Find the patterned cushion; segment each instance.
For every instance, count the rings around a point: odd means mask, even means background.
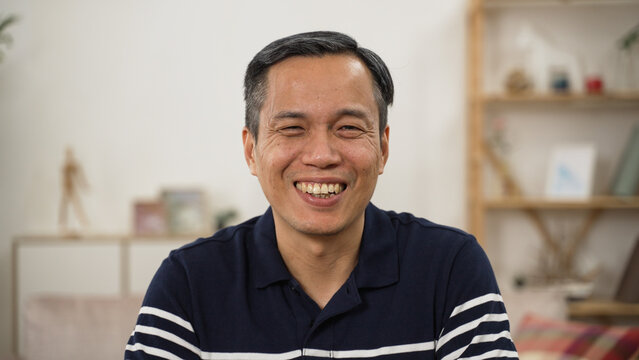
[[[552,320],[529,314],[521,322],[515,341],[521,360],[552,360],[556,359],[567,360],[597,360],[601,359],[610,360],[616,360],[639,359],[639,327],[604,326],[575,322]]]

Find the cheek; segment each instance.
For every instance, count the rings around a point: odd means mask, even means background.
[[[259,149],[258,154],[259,161],[258,161],[261,174],[270,177],[279,177],[278,172],[280,172],[289,166],[295,158],[298,151],[296,147],[284,142],[275,141]]]
[[[347,153],[350,161],[355,167],[362,176],[367,177],[378,176],[380,166],[381,152],[375,150],[370,148],[361,148],[363,149],[352,150]]]

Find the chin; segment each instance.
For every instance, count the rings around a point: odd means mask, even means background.
[[[319,224],[302,224],[296,229],[300,232],[307,235],[324,236],[330,236],[338,234],[344,230],[345,226],[341,225],[329,225],[325,223]]]

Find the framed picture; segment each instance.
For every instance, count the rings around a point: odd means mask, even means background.
[[[205,203],[204,194],[201,190],[193,189],[177,190],[176,188],[162,191],[162,199],[166,208],[167,220],[169,232],[173,235],[198,235],[203,234],[208,231],[207,213]]]
[[[168,231],[166,213],[164,204],[160,201],[136,201],[134,204],[134,234],[138,236],[155,236],[166,235]]]
[[[596,150],[594,144],[568,144],[555,147],[551,152],[545,192],[547,197],[551,198],[572,199],[588,199],[592,194],[592,188],[595,164]]]

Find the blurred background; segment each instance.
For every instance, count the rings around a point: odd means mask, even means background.
[[[543,0],[513,7],[514,1],[489,1],[485,5],[464,0],[426,1],[241,1],[227,2],[193,1],[0,0],[0,21],[14,15],[18,18],[1,31],[13,39],[0,44],[0,171],[0,358],[18,348],[17,336],[29,296],[72,294],[77,295],[139,296],[168,250],[215,230],[221,224],[233,224],[261,214],[268,207],[256,179],[249,174],[242,154],[241,139],[244,111],[242,82],[245,68],[254,54],[272,40],[298,32],[324,29],[345,32],[379,54],[388,65],[395,81],[396,99],[390,111],[390,158],[372,201],[381,208],[402,211],[477,233],[490,257],[504,293],[511,292],[517,319],[523,314],[515,286],[557,285],[542,269],[549,250],[542,230],[547,228],[553,243],[566,244],[579,237],[574,264],[566,278],[587,281],[586,294],[614,298],[639,231],[639,210],[635,189],[621,206],[610,191],[634,126],[639,124],[637,45],[629,45],[627,53],[619,42],[639,23],[638,1],[577,1],[575,5]],[[580,179],[591,185],[578,187],[577,194],[548,192],[554,156],[556,147],[586,144],[586,160],[574,165],[586,172]],[[502,182],[514,177],[521,194],[542,200],[534,205],[508,202],[515,194]],[[64,178],[82,173],[88,186],[64,193]],[[494,171],[483,142],[507,170]],[[60,224],[60,214],[68,207],[68,219]],[[77,214],[73,199],[78,199],[83,209]],[[590,224],[581,237],[584,222]],[[71,148],[74,162],[66,154]]]

